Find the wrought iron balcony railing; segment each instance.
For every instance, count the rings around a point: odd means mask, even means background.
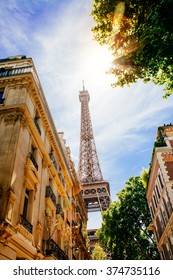
[[[30,152],[30,158],[35,168],[38,170],[38,165],[33,154],[33,153]]]
[[[32,70],[32,66],[26,66],[28,67],[23,67],[8,69],[2,69],[0,73],[0,77],[7,77],[9,76],[22,74],[31,72]]]
[[[53,239],[48,239],[50,240],[44,240],[43,243],[43,251],[46,257],[47,256],[53,255],[56,259],[61,260],[68,260],[68,256],[65,253],[58,245]]]
[[[53,191],[50,186],[46,186],[46,197],[49,197],[52,201],[55,206],[56,204],[56,197],[54,193],[53,192]]]
[[[21,218],[20,221],[21,225],[29,232],[32,234],[32,229],[33,227],[29,221],[22,215],[19,217]]]

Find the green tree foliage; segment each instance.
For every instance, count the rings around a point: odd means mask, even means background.
[[[101,44],[105,44],[109,45],[115,58],[110,73],[115,74],[115,82],[112,86],[120,86],[129,85],[135,82],[140,78],[145,82],[151,81],[158,85],[164,85],[165,97],[173,93],[173,50],[172,46],[173,38],[173,26],[172,22],[173,16],[173,0],[93,0],[93,9],[91,13],[96,24],[92,29],[94,33],[94,38]]]
[[[97,243],[97,245],[96,243],[93,251],[92,254],[92,260],[106,260],[107,256],[105,252],[101,246]]]
[[[112,254],[112,258],[121,260],[125,259],[132,260],[140,260],[159,259],[159,255],[156,248],[152,232],[147,229],[151,221],[151,219],[146,199],[146,190],[142,182],[142,178],[138,177],[130,177],[124,189],[121,190],[118,194],[118,200],[114,202],[110,205],[109,209],[103,213],[103,221],[101,229],[98,230],[98,235],[99,239],[103,244]]]
[[[147,188],[149,177],[149,169],[145,169],[143,168],[141,173],[141,177],[142,183],[145,189]]]

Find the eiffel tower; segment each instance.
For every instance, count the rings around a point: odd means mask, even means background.
[[[89,107],[90,96],[87,90],[86,91],[83,82],[83,89],[79,95],[79,99],[81,103],[81,119],[80,142],[79,167],[78,174],[79,178],[82,188],[82,192],[86,207],[88,212],[105,211],[109,207],[110,201],[110,194],[109,183],[103,179],[103,178],[96,150],[92,126],[90,114]]]

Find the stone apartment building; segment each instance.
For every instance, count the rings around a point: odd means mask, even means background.
[[[173,259],[173,125],[169,124],[158,128],[157,133],[156,141],[154,147],[153,154],[151,162],[149,180],[147,193],[147,197],[152,219],[152,223],[148,228],[154,232],[156,242],[158,250],[162,259]]]
[[[69,146],[67,147],[62,133],[57,132],[38,76],[32,59],[24,56],[15,56],[0,60],[0,259],[11,259],[9,260],[22,259],[30,260],[37,259],[55,259],[59,260],[72,259],[90,259],[86,242],[86,234],[87,214],[81,192],[80,185],[74,165],[71,159]]]

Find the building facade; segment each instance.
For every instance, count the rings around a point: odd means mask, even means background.
[[[70,154],[70,149],[66,145],[63,134],[57,131],[54,123],[38,76],[32,59],[24,56],[18,56],[0,60],[0,259],[56,259],[60,260],[64,259],[90,259],[86,242],[86,235],[87,213],[85,208],[80,185]]]
[[[156,242],[158,250],[162,259],[173,259],[173,125],[169,124],[158,128],[156,140],[154,147],[153,154],[151,162],[149,179],[147,193],[147,198],[149,207],[151,212],[152,222],[148,228],[154,232]]]

